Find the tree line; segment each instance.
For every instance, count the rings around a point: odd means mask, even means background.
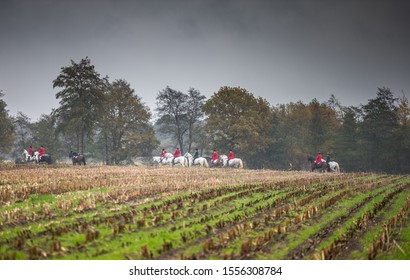
[[[171,152],[178,146],[183,152],[198,149],[203,156],[210,155],[212,150],[217,149],[221,154],[233,149],[237,157],[241,157],[248,168],[307,169],[307,155],[314,155],[319,151],[337,161],[344,171],[368,171],[398,173],[410,173],[410,105],[404,94],[398,97],[387,87],[378,88],[375,97],[366,104],[358,106],[343,106],[332,94],[326,103],[314,99],[307,104],[301,101],[273,106],[265,99],[256,96],[243,88],[223,86],[208,99],[194,88],[190,88],[186,93],[167,87],[159,92],[156,98],[156,119],[127,81],[121,79],[110,82],[108,77],[103,77],[96,71],[89,58],[84,58],[79,62],[71,61],[71,65],[62,67],[52,86],[59,91],[55,94],[60,106],[48,115],[43,115],[34,123],[20,111],[16,116],[9,116],[7,105],[2,99],[4,94],[0,91],[0,156],[17,159],[29,145],[37,146],[44,145],[55,158],[65,158],[70,150],[74,150],[107,164],[130,162],[136,157],[148,157],[158,154],[163,147]]]

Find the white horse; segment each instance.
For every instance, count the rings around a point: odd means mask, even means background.
[[[173,155],[170,153],[166,153],[164,159],[163,157],[162,161],[160,156],[155,156],[152,158],[152,162],[153,164],[162,165],[170,165],[171,167],[172,163]]]
[[[340,168],[338,163],[334,161],[331,161],[327,164],[329,164],[329,168],[331,172],[340,172]],[[325,160],[324,162],[326,162]]]
[[[231,160],[228,161],[228,157],[225,155],[221,155],[220,158],[223,164],[223,167],[243,168],[243,163],[241,159],[239,158],[235,158]]]
[[[194,160],[193,161],[193,157],[190,153],[186,152],[184,156],[185,157],[188,159],[188,166],[192,166],[197,165],[204,167],[209,168],[209,165],[207,159],[203,157],[199,157]]]
[[[309,155],[308,156],[308,162],[312,163],[311,164],[311,170],[314,171],[318,168],[319,172],[324,172],[328,171],[327,166],[326,160],[324,159],[322,159],[322,166],[317,166],[316,164],[316,160],[313,156]],[[338,163],[335,161],[332,160],[328,162],[330,172],[340,172],[340,168]]]
[[[182,166],[183,167],[188,167],[188,160],[184,156],[180,156],[176,158],[174,158],[173,154],[169,153],[166,153],[165,155],[165,159],[163,159],[163,162],[166,158],[168,164],[171,166],[178,165],[178,164]]]
[[[183,156],[178,156],[180,157],[174,158],[172,157],[171,163],[172,161],[172,166],[180,164],[183,167],[188,167],[189,165],[188,160],[187,158]]]
[[[23,155],[26,162],[34,162],[36,161],[36,157],[35,156],[31,156],[25,148],[24,151],[22,154]]]

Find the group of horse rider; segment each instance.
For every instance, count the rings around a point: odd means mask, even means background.
[[[218,165],[219,157],[218,151],[214,149],[213,152],[212,156],[210,161],[211,165]],[[173,157],[174,159],[179,157],[181,156],[181,152],[178,146],[174,152]],[[160,155],[160,161],[161,163],[163,159],[165,159],[167,153],[165,149],[162,149],[162,151]],[[229,161],[235,158],[234,155],[234,153],[231,148],[229,151],[228,158],[228,164],[229,162]],[[198,148],[197,150],[196,148],[193,158],[194,162],[199,156]]]
[[[215,150],[214,149],[211,159],[211,164],[215,165],[217,164],[219,159],[219,155],[217,151]],[[229,161],[234,159],[235,157],[234,158],[234,153],[231,148],[229,151],[228,158],[227,158],[228,160],[228,164],[229,162]]]
[[[42,159],[41,158],[45,153],[45,149],[42,144],[38,152],[38,159]],[[34,157],[34,152],[35,152],[32,146],[29,146],[29,148],[28,152],[31,157]]]
[[[320,152],[318,152],[316,158],[316,160],[314,162],[317,168],[323,167],[322,166],[324,161],[323,160],[322,153]],[[329,153],[326,158],[326,161],[325,161],[327,165],[327,171],[330,172],[330,167],[329,162],[331,161]]]

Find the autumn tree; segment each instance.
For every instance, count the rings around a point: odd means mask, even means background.
[[[106,162],[117,164],[121,161],[125,160],[129,160],[133,157],[138,156],[146,156],[150,155],[152,150],[158,145],[158,141],[156,140],[152,126],[149,122],[151,117],[149,110],[142,102],[140,98],[134,92],[129,83],[121,79],[115,81],[109,85],[104,98],[103,113],[99,121],[101,130],[100,137],[104,143],[104,147],[106,158]]]
[[[275,113],[277,117],[277,123],[271,136],[273,140],[269,148],[269,152],[270,160],[275,168],[289,168],[289,165],[296,169],[303,169],[307,164],[307,155],[311,153],[314,149],[311,138],[311,134],[310,130],[311,126],[311,111],[307,105],[300,101],[299,102],[280,105],[274,108]]]
[[[341,125],[337,119],[336,112],[325,103],[320,103],[314,98],[309,104],[308,108],[309,108],[311,117],[310,122],[310,145],[316,151],[314,152],[320,151],[323,153],[332,153],[334,149],[335,145],[335,139],[337,131]]]
[[[96,122],[100,115],[102,107],[104,95],[104,90],[106,86],[106,78],[101,78],[99,73],[95,69],[94,65],[92,65],[90,59],[87,57],[78,63],[71,60],[71,66],[62,67],[59,75],[53,82],[53,88],[62,88],[56,95],[56,99],[60,99],[60,107],[55,111],[55,115],[59,120],[59,126],[61,126],[66,134],[71,134],[75,136],[77,145],[77,150],[80,154],[84,152],[85,140],[86,136],[91,136],[94,130]]]
[[[257,98],[245,89],[238,87],[222,87],[203,105],[204,113],[208,116],[207,123],[207,129],[213,139],[214,146],[223,153],[227,153],[231,149],[235,150],[237,156],[246,159],[249,163],[256,164],[257,160],[256,157],[263,152],[271,142],[271,138],[269,134],[273,116],[269,103],[264,99],[259,97]]]

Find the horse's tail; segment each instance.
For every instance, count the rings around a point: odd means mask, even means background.
[[[243,163],[241,159],[239,159],[239,168],[243,168]]]
[[[338,163],[336,163],[336,172],[339,172],[340,174],[340,168]]]
[[[83,157],[83,162],[85,166],[86,164],[86,160],[84,156]]]
[[[51,164],[52,163],[52,159],[51,156],[48,156],[46,161],[47,161],[48,164]]]
[[[188,159],[185,157],[184,158],[184,165],[185,167],[189,167]]]
[[[205,158],[204,162],[204,166],[207,168],[209,168],[209,165],[207,160]]]

